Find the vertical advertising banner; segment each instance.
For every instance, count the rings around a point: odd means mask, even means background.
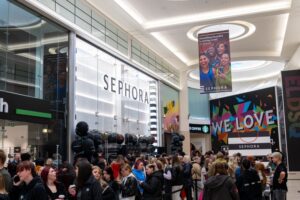
[[[231,65],[230,49],[229,38],[229,31],[229,30],[216,32],[199,34],[198,37],[199,59],[200,83],[200,93],[204,93],[227,92],[232,91]]]
[[[239,152],[243,155],[263,156],[279,147],[277,113],[276,105],[275,88],[274,87],[245,93],[218,99],[212,100],[210,102],[211,129],[212,139],[212,148],[216,151],[224,149],[229,149],[229,153],[234,153]]]
[[[299,146],[300,148],[300,70],[292,70],[290,71],[282,71],[283,94],[284,100],[285,122],[286,135],[287,145],[287,152],[289,171],[300,171]]]

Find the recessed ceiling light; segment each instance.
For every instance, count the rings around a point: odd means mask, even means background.
[[[244,38],[249,36],[254,33],[256,29],[254,25],[248,22],[242,21],[229,21],[231,22],[227,22],[220,24],[214,24],[201,26],[197,26],[190,29],[187,33],[187,37],[192,40],[197,42],[198,40],[198,34],[203,33],[214,32],[218,31],[229,30],[230,41],[236,41]]]
[[[243,71],[255,70],[261,68],[270,64],[271,64],[272,61],[256,60],[248,60],[246,61],[235,61],[231,63],[231,67],[232,71],[236,72]]]
[[[142,15],[138,10],[134,8],[132,4],[128,3],[128,1],[118,0],[114,0],[117,4],[135,20],[140,24],[146,29],[150,29],[177,25],[197,22],[201,22],[221,19],[254,14],[261,13],[278,11],[288,9],[291,7],[291,0],[280,1],[264,3],[238,7],[227,9],[222,9],[213,11],[198,13],[190,15],[179,16],[167,18],[164,18],[159,20],[147,21],[145,19]]]
[[[164,36],[163,37],[161,33],[157,32],[152,32],[151,35],[152,35],[159,41],[175,55],[184,63],[187,64],[189,60],[183,53],[180,49],[179,49],[166,38]]]

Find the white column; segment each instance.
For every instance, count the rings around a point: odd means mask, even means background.
[[[189,124],[188,117],[189,111],[188,92],[187,79],[187,75],[186,71],[180,73],[180,83],[181,87],[180,91],[179,100],[180,110],[179,108],[180,115],[179,113],[180,119],[180,133],[184,135],[185,136],[185,140],[183,142],[183,151],[188,155],[190,155],[190,141]]]

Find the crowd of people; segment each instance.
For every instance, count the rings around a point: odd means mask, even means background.
[[[276,152],[268,156],[269,162],[265,164],[252,156],[244,157],[239,153],[233,156],[228,156],[226,152],[219,152],[215,154],[211,151],[207,152],[203,155],[198,151],[193,152],[191,157],[182,153],[170,156],[164,154],[157,156],[141,155],[137,156],[129,155],[124,156],[120,155],[108,162],[102,157],[98,162],[92,164],[85,158],[78,158],[74,165],[67,162],[55,163],[52,159],[32,161],[29,153],[15,154],[13,159],[8,161],[7,167],[4,166],[6,162],[6,153],[0,149],[0,200],[71,200],[139,200],[180,200],[184,199],[189,200],[195,199],[206,200],[261,200],[265,199],[282,200],[286,200],[287,184],[287,171],[280,152]]]

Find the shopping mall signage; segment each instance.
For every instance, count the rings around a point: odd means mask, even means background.
[[[48,121],[50,119],[52,119],[52,115],[50,111],[50,105],[48,101],[46,101],[39,99],[24,96],[6,92],[0,92],[0,119],[4,119],[21,121],[25,121],[39,123],[44,123]]]
[[[273,141],[271,148],[274,150],[279,147],[278,128],[275,87],[258,90],[239,94],[232,96],[216,99],[210,101],[211,130],[212,140],[212,148],[217,151],[221,150],[222,147],[229,145],[228,134],[235,133],[241,136],[242,140],[245,144],[249,140],[244,140],[242,136],[248,136],[242,134],[255,133],[269,133],[269,140]],[[260,137],[259,134],[254,137]]]
[[[300,70],[292,70],[290,71],[282,71],[282,76],[283,92],[284,100],[285,122],[287,154],[289,170],[292,171],[300,171],[299,149],[300,143]]]
[[[8,103],[3,100],[5,99],[1,98],[0,99],[0,112],[3,113],[8,113],[9,107]]]
[[[189,127],[190,133],[196,133],[209,134],[210,132],[210,125],[208,124],[189,124]]]
[[[237,117],[232,116],[232,117],[227,119],[214,122],[212,122],[212,127],[214,132],[230,132],[234,129],[238,131],[244,130],[245,129],[249,129],[253,128],[254,124],[257,124],[260,128],[263,124],[264,121],[267,126],[275,123],[275,122],[273,118],[274,115],[273,110],[268,110],[265,112],[260,112],[248,114],[245,115],[240,117],[236,116]]]
[[[109,75],[105,74],[103,77],[103,79],[105,84],[104,89],[109,91],[126,97],[140,102],[149,104],[148,93],[147,91],[144,91],[136,86],[126,82],[124,82],[121,80],[119,80],[114,77],[110,77]]]

